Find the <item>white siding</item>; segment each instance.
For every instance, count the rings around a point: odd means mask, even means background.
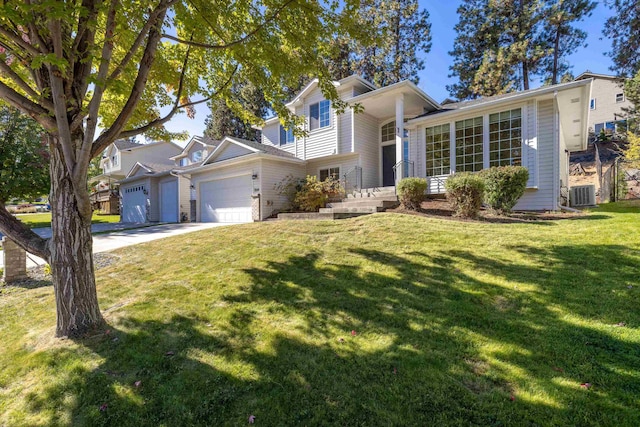
[[[183,176],[178,177],[178,197],[180,220],[186,215],[188,221],[190,217],[190,180]]]
[[[306,142],[306,137],[297,137],[294,145],[294,149],[292,152],[296,157],[301,159],[305,159],[304,149]],[[297,106],[295,112],[298,117],[302,117],[304,114],[304,106]]]
[[[252,154],[253,152],[243,147],[233,143],[227,143],[226,147],[223,147],[223,151],[214,156],[214,161],[221,161],[238,157],[245,155]]]
[[[306,146],[305,159],[311,159],[336,154],[337,148],[337,131],[335,110],[331,106],[330,121],[330,125],[327,127],[310,131],[306,139]],[[314,89],[304,101],[304,113],[307,118],[309,117],[309,106],[325,99],[320,89]]]
[[[304,179],[306,170],[304,164],[294,164],[269,160],[262,160],[260,173],[261,199],[261,219],[266,219],[275,212],[284,210],[289,208],[287,198],[276,191],[276,185],[282,181],[286,176],[290,174],[295,178]]]
[[[362,168],[363,179],[362,188],[370,188],[379,186],[381,184],[379,174],[381,148],[379,144],[379,121],[372,116],[365,113],[359,113],[354,115],[355,147],[355,152],[360,154],[360,165]]]
[[[527,183],[527,187],[536,187],[538,183],[538,154],[537,109],[536,101],[529,101],[526,106],[526,114],[525,118],[526,122],[526,132],[524,135],[524,142],[523,153],[526,157],[523,161],[523,166],[527,167],[529,174],[529,179]]]
[[[352,135],[351,110],[347,109],[344,113],[338,116],[339,126],[339,137],[338,154],[342,154],[352,152],[352,142],[351,137]]]
[[[358,155],[354,154],[355,155],[347,156],[333,157],[333,156],[313,161],[308,161],[306,167],[306,174],[310,176],[318,176],[319,170],[332,167],[340,167],[340,179],[342,179],[345,173],[349,172],[354,167],[358,164]]]
[[[262,135],[262,143],[266,145],[279,146],[279,126],[280,126],[279,122],[278,122],[263,126],[261,133]]]
[[[557,195],[554,190],[554,177],[556,174],[554,170],[554,152],[558,152],[553,148],[557,143],[557,135],[554,135],[554,100],[546,100],[537,103],[537,170],[533,171],[538,174],[538,189],[528,189],[514,208],[517,210],[552,210],[556,208],[556,203]]]

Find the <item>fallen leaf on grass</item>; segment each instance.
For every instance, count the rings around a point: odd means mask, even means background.
[[[176,353],[173,351],[169,351],[164,354],[167,356],[172,356]]]
[[[589,389],[593,386],[592,385],[591,383],[582,383],[581,382],[580,387],[587,389]]]
[[[395,366],[393,369],[393,374],[397,374],[397,369]]]
[[[250,415],[248,419],[249,424],[253,424],[255,422],[255,418],[257,418],[253,415]]]
[[[352,330],[351,333],[352,336],[356,336],[357,334],[358,333],[354,330]]]
[[[553,367],[553,370],[559,372],[563,373],[564,371],[565,370],[559,367]]]
[[[337,340],[341,343],[344,343],[345,342],[344,338],[341,337]]]
[[[618,327],[622,327],[626,326],[626,323],[624,322],[620,322],[614,325],[614,326]]]
[[[140,380],[137,381],[136,380],[134,384],[136,388],[139,388],[141,385],[142,381]]]
[[[516,399],[514,395],[512,395],[514,394],[510,395],[510,399],[511,401],[515,401]]]
[[[106,410],[108,406],[105,402],[105,404],[102,404],[99,409],[102,412],[106,411]]]

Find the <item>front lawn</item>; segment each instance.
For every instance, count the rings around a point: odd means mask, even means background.
[[[640,426],[640,279],[640,209],[622,204],[601,208],[576,219],[522,223],[463,222],[389,213],[333,222],[270,222],[218,228],[118,250],[119,262],[97,271],[99,298],[110,328],[105,334],[77,342],[52,339],[55,321],[52,288],[2,288],[0,298],[0,425],[115,425],[119,426],[244,425],[255,415],[255,425],[591,425]]]
[[[46,213],[24,214],[15,215],[19,219],[29,227],[34,228],[51,227],[51,213],[50,212]],[[92,223],[116,223],[120,221],[120,215],[99,215],[95,213],[94,214],[92,219]]]

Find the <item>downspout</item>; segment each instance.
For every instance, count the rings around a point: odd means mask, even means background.
[[[559,121],[558,93],[557,89],[554,93],[554,106],[553,129],[554,138],[553,153],[554,178],[553,181],[553,210],[556,211],[561,210],[559,202],[560,195],[559,180],[560,182],[559,171],[559,152],[560,144]]]

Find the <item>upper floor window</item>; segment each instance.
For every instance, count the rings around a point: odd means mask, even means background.
[[[197,150],[199,151],[194,151],[192,154],[192,161],[194,162],[198,162],[202,160],[203,154],[202,150]]]
[[[295,138],[294,136],[293,129],[292,128],[288,129],[285,129],[281,124],[280,127],[280,139],[279,143],[280,145],[284,145],[295,142]]]
[[[590,108],[591,110],[595,110],[596,108],[596,99],[594,98],[590,100]]]
[[[456,165],[456,172],[476,172],[483,169],[483,116],[455,122]]]
[[[118,158],[117,154],[112,156],[111,157],[111,163],[113,167],[118,166]]]
[[[189,159],[185,157],[185,158],[180,159],[180,166],[188,166],[189,164]]]
[[[445,175],[450,173],[450,124],[444,124],[437,126],[426,128],[426,172],[427,176]]]
[[[616,103],[619,103],[624,101],[625,100],[624,95],[624,93],[619,93],[615,95]]]
[[[516,165],[518,166],[522,164],[522,130],[521,109],[515,109],[513,110],[491,114],[489,116],[489,150],[490,166],[501,166]]]
[[[317,103],[311,104],[309,108],[309,129],[312,130],[328,127],[330,124],[330,101],[324,100]]]

